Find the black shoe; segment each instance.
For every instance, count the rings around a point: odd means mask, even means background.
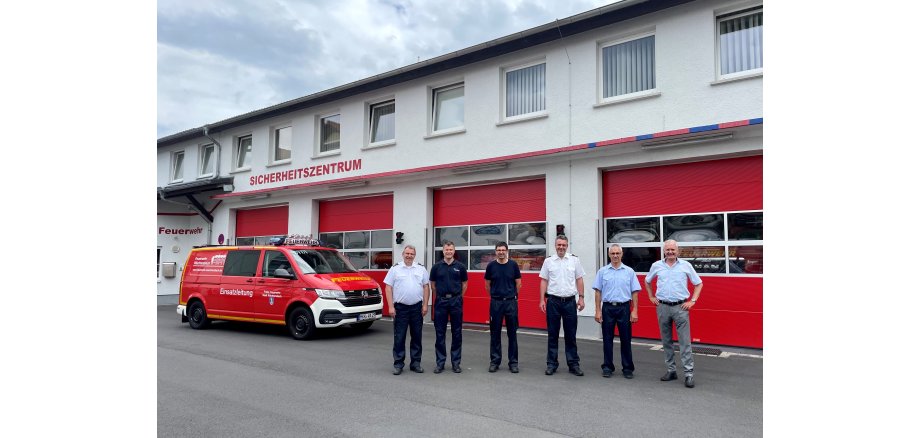
[[[410,371],[411,370],[417,373],[424,373],[424,370],[420,365],[415,367],[410,367]]]
[[[499,365],[495,364],[490,364],[488,371],[488,372],[493,373],[497,371],[499,367]]]
[[[662,381],[668,381],[675,380],[677,379],[677,375],[675,371],[668,371],[659,379]]]
[[[401,374],[403,369],[401,368],[395,368],[394,366],[393,375],[399,375]]]
[[[569,368],[569,372],[577,376],[583,376],[584,374],[580,367],[576,365],[576,366]]]
[[[608,378],[612,376],[613,372],[614,371],[610,370],[605,369],[604,371],[603,369],[603,377]]]
[[[455,364],[451,366],[454,373],[461,373],[462,371],[462,369],[460,365],[459,364]]]
[[[693,388],[695,385],[694,379],[692,375],[690,376],[685,377],[685,386],[688,388]]]
[[[633,373],[630,371],[624,371],[623,374],[624,378],[629,379],[633,379]]]
[[[436,374],[441,374],[439,373],[443,372],[444,368],[443,366],[438,366],[432,371]]]
[[[519,373],[519,367],[516,365],[509,365],[510,372],[513,373]]]
[[[557,369],[548,367],[545,371],[545,375],[553,375],[555,372],[556,370]]]

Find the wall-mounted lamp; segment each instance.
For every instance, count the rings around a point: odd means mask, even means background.
[[[496,170],[502,170],[508,168],[509,163],[505,162],[499,162],[497,163],[488,163],[484,164],[453,168],[450,170],[454,174],[463,174],[480,172]]]
[[[565,225],[561,224],[557,224],[556,227],[556,236],[565,236]]]
[[[669,147],[673,147],[693,144],[706,143],[727,140],[733,138],[733,132],[725,132],[723,133],[719,133],[707,134],[689,137],[667,138],[667,139],[645,142],[640,145],[643,150],[648,150]]]
[[[240,200],[246,200],[246,201],[250,200],[265,199],[270,197],[272,195],[269,193],[259,193],[257,194],[256,194],[241,196]]]
[[[330,184],[328,188],[331,189],[344,189],[349,188],[362,187],[368,185],[368,180],[360,180],[358,181],[352,181],[336,183]]]
[[[395,233],[396,237],[396,241],[395,239],[396,244],[402,244],[404,240],[403,238],[404,234],[403,232],[397,232]]]

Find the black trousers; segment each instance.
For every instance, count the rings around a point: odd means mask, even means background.
[[[631,372],[635,370],[631,349],[631,333],[630,310],[630,302],[619,306],[615,306],[609,303],[603,303],[602,308],[602,328],[604,361],[602,365],[602,370],[614,371],[613,358],[613,340],[615,327],[619,333],[620,339],[620,351],[622,370]]]
[[[395,314],[394,321],[394,342],[393,349],[394,367],[403,369],[405,361],[405,350],[406,332],[409,331],[411,337],[410,346],[410,367],[420,366],[422,353],[422,330],[423,318],[421,312],[422,302],[411,305],[398,303],[394,303]]]
[[[490,354],[490,363],[496,365],[500,365],[502,361],[502,352],[501,339],[502,325],[503,319],[506,326],[508,339],[508,365],[518,365],[518,346],[516,333],[518,328],[518,304],[516,299],[504,300],[492,299],[490,305],[490,333],[491,337]]]
[[[443,367],[446,361],[446,347],[445,342],[448,319],[450,321],[451,331],[451,361],[452,365],[460,365],[461,359],[462,339],[463,303],[461,295],[450,298],[444,298],[438,297],[434,306],[434,324],[436,335],[435,347],[436,359],[436,366]]]
[[[558,341],[561,319],[561,325],[564,330],[565,352],[568,367],[572,368],[580,364],[576,343],[577,319],[577,307],[575,299],[564,301],[550,295],[546,303],[546,310],[548,337],[547,368],[557,369],[559,364],[558,359]]]

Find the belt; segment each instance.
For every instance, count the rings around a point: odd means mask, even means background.
[[[517,296],[503,297],[499,297],[491,296],[490,298],[493,300],[501,301],[514,300],[518,297]]]
[[[548,298],[553,299],[560,300],[558,301],[566,302],[575,300],[575,295],[567,297],[562,297],[554,295],[548,294]]]
[[[682,300],[681,300],[673,302],[663,301],[659,300],[659,303],[671,306],[679,305],[682,304],[688,300],[684,299]]]
[[[459,293],[451,293],[449,294],[439,294],[437,297],[440,299],[448,299],[461,296]]]
[[[622,302],[604,302],[605,305],[618,306],[623,306],[628,305],[631,303],[631,299],[630,301]]]

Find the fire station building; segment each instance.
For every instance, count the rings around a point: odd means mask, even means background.
[[[538,308],[540,267],[554,252],[554,235],[564,233],[585,269],[586,308],[580,313],[579,336],[599,337],[591,285],[613,242],[624,247],[624,263],[634,268],[642,281],[652,262],[661,259],[664,240],[680,241],[681,257],[691,262],[705,283],[693,314],[693,342],[762,348],[763,336],[763,14],[762,3],[715,0],[627,0],[358,81],[158,139],[157,207],[158,301],[175,303],[186,257],[193,246],[208,244],[251,245],[285,234],[311,234],[343,252],[355,266],[380,282],[407,243],[418,247],[417,261],[429,267],[441,257],[441,243],[449,239],[457,245],[457,257],[470,268],[464,315],[469,323],[487,323],[489,298],[482,279],[497,242],[505,240],[524,277],[519,303],[521,327],[546,328],[545,318]],[[654,310],[643,290],[634,337],[659,338]]]

